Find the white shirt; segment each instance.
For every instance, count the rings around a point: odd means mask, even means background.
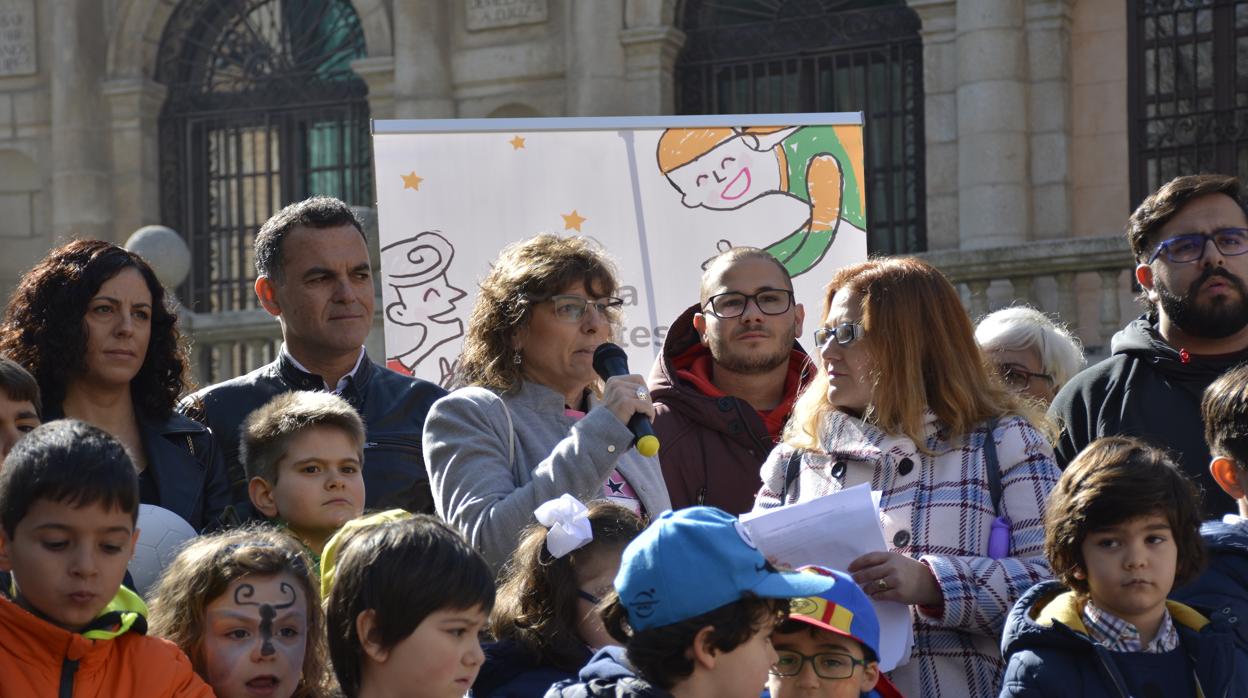
[[[353,377],[359,369],[366,355],[365,347],[361,346],[359,355],[357,361],[352,369],[338,381],[332,392],[336,394],[341,394],[348,384],[348,378]],[[299,362],[293,355],[288,352],[283,342],[280,352],[284,355],[299,369],[305,373],[313,375],[317,375]],[[325,390],[331,390],[326,382],[324,385]]]

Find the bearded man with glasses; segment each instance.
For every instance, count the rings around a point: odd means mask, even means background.
[[[1135,273],[1151,311],[1130,323],[1112,339],[1110,358],[1076,375],[1058,394],[1049,411],[1064,427],[1055,452],[1062,468],[1091,441],[1107,435],[1134,435],[1176,452],[1183,468],[1206,492],[1205,514],[1212,516],[1231,506],[1206,469],[1210,456],[1204,438],[1199,404],[1204,389],[1227,370],[1248,359],[1248,223],[1243,190],[1237,178],[1217,175],[1178,176],[1146,199],[1130,217],[1126,233],[1138,263]]]
[[[699,302],[685,310],[672,324],[648,382],[655,405],[654,429],[663,445],[659,455],[673,508],[708,504],[737,515],[751,510],[761,484],[760,467],[778,440],[797,393],[814,375],[813,365],[796,340],[801,334],[804,310],[794,299],[792,280],[784,266],[770,254],[758,248],[737,247],[708,261],[701,281]]]

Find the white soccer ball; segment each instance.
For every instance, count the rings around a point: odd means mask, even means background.
[[[145,598],[150,590],[154,587],[165,567],[173,561],[185,542],[195,537],[197,533],[189,523],[172,511],[155,505],[141,504],[137,524],[140,531],[133,558],[128,566],[136,592]]]

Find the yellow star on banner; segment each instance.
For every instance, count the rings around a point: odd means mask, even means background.
[[[565,225],[564,230],[574,229],[578,232],[581,232],[581,225],[588,219],[579,215],[575,209],[569,214],[561,214]]]
[[[404,182],[404,189],[408,189],[419,190],[419,185],[424,179],[416,175],[414,171],[409,174],[402,174],[400,175]]]
[[[525,139],[517,134],[515,137],[508,142],[512,145],[514,150],[524,149],[525,145]]]

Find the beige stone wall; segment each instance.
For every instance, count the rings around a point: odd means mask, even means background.
[[[1120,229],[1128,205],[1125,0],[907,0],[923,21],[928,231],[930,249],[974,249],[1034,241],[1110,234]],[[176,3],[169,0],[39,0],[39,74],[0,79],[0,241],[0,296],[6,296],[17,276],[54,244],[55,236],[74,230],[122,241],[137,227],[160,222],[157,123],[165,89],[152,80],[161,33]],[[463,0],[352,0],[364,25],[368,56],[352,66],[368,82],[374,118],[661,114],[673,111],[673,67],[685,36],[675,27],[676,0],[547,0],[545,21],[486,29],[469,29]]]
[[[1073,116],[1072,131],[1073,150],[1072,165],[1073,208],[1071,222],[1071,235],[1090,236],[1113,234],[1120,231],[1130,211],[1127,97],[1127,36],[1126,15],[1123,0],[1079,0],[1075,3],[1071,39],[1072,48],[1071,95]]]

